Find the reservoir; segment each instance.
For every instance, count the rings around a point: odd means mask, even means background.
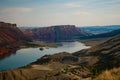
[[[44,49],[42,51],[38,48],[27,48],[18,50],[15,54],[11,54],[10,56],[6,57],[5,58],[0,60],[0,71],[5,70],[12,69],[24,66],[31,63],[35,61],[39,58],[45,55],[49,54],[53,54],[61,52],[67,52],[72,53],[83,49],[90,48],[89,46],[85,46],[83,43],[77,42],[62,42],[62,46],[56,47],[58,48],[54,48],[48,47],[50,48],[46,47],[48,48],[44,47]]]

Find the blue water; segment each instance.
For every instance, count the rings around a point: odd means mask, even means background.
[[[65,52],[63,51],[71,53],[78,51],[82,49],[89,48],[89,46],[85,46],[85,45],[79,42],[63,42],[63,44],[62,42],[63,46],[60,46],[56,48],[46,48],[45,46],[43,51],[38,50],[40,49],[38,48],[31,48],[21,49],[16,52],[16,54],[13,54],[1,60],[0,61],[0,71],[3,70],[13,69],[16,68],[24,66],[31,63],[35,61],[39,58],[47,54],[53,54],[61,52]]]

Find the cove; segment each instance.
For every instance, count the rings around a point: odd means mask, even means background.
[[[44,47],[44,50],[42,51],[41,52],[39,48],[30,48],[22,49],[18,50],[15,54],[10,55],[10,56],[5,58],[1,60],[0,61],[0,71],[5,70],[13,69],[24,66],[31,63],[35,61],[39,58],[40,58],[45,55],[49,54],[53,54],[61,52],[67,52],[72,53],[83,49],[90,48],[90,46],[86,46],[82,43],[78,42],[62,42],[62,46],[56,47],[58,48],[53,48],[49,47],[49,48]]]

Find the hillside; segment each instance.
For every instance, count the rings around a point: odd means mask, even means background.
[[[88,36],[93,34],[91,34],[87,33],[79,29],[73,25],[58,25],[56,26],[44,27],[32,29],[25,29],[23,30],[22,28],[23,33],[27,35],[33,39],[35,40],[46,41],[54,41],[52,42],[66,41],[67,39],[67,41],[76,39],[78,37],[83,37]]]
[[[73,54],[73,55],[77,56],[82,57],[81,59],[85,57],[87,57],[88,60],[82,62],[85,63],[83,64],[87,63],[91,65],[91,61],[89,61],[90,57],[93,57],[94,63],[95,63],[94,66],[99,71],[101,72],[102,70],[109,69],[116,67],[120,67],[120,35],[118,35],[114,37],[98,45],[86,50],[82,50]],[[94,59],[97,58],[96,60]]]

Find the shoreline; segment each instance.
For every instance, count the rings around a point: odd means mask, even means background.
[[[56,43],[52,43],[38,42],[25,42],[23,43],[17,43],[15,44],[15,43],[11,45],[7,45],[7,47],[5,46],[6,47],[1,47],[0,50],[0,59],[2,59],[12,54],[17,53],[15,52],[21,49],[30,48],[34,48],[47,47],[52,47],[57,48],[58,46],[62,46],[62,44],[58,43],[60,44]],[[17,47],[16,45],[17,44]]]
[[[33,46],[31,47],[31,46],[25,45],[24,46],[22,45],[22,47],[21,46],[17,50],[20,50],[20,49],[26,49],[26,48],[39,48],[39,49],[42,47],[43,48],[46,47],[47,48],[47,47],[54,47],[54,48],[57,48],[58,46],[63,46],[61,45],[62,44],[62,42],[61,43],[58,43],[56,44],[56,43],[43,43],[40,45],[39,46],[38,45],[33,47]],[[26,65],[29,65],[31,63],[25,65],[26,66]],[[80,42],[76,41],[77,42],[80,43]],[[57,52],[53,54],[56,54]],[[24,67],[24,66],[21,66],[21,67]],[[63,51],[61,51],[62,53]],[[3,70],[4,72],[5,70]],[[8,54],[11,55],[11,54]],[[17,67],[20,68],[20,67]],[[46,46],[48,46],[46,47]],[[36,60],[38,60],[36,59]],[[83,43],[82,44],[83,44]],[[56,46],[57,46],[57,47]],[[76,51],[75,52],[76,52]],[[59,53],[59,52],[58,52]],[[71,53],[70,54],[71,54]],[[39,58],[38,59],[39,59]],[[17,68],[16,68],[17,69]],[[8,70],[9,70],[9,69]],[[2,70],[1,70],[2,71]]]
[[[47,79],[51,80],[55,79],[56,80],[58,79],[63,80],[63,79],[70,80],[95,80],[101,73],[101,72],[105,71],[104,66],[103,66],[103,70],[100,66],[99,68],[99,65],[106,65],[107,63],[103,64],[101,64],[102,59],[109,62],[108,63],[108,64],[111,63],[108,59],[106,55],[104,55],[104,57],[99,55],[98,53],[98,56],[96,52],[101,51],[102,51],[102,48],[98,49],[97,48],[101,45],[98,43],[103,43],[101,42],[108,44],[108,41],[102,40],[88,40],[90,41],[86,41],[86,43],[93,43],[95,44],[90,44],[93,46],[96,46],[96,47],[96,49],[93,47],[90,49],[82,50],[75,53],[69,54],[71,53],[66,52],[62,52],[50,55],[44,55],[43,57],[39,58],[35,61],[25,66],[17,68],[18,69],[13,69],[0,72],[0,75],[3,76],[5,76],[3,75],[10,76],[5,78],[8,78],[9,80],[9,77],[12,78],[15,80],[16,80],[16,78],[20,80],[27,80],[25,79],[36,80],[38,79],[43,80],[47,80]],[[119,58],[120,57],[116,57],[115,61],[117,61]],[[95,57],[94,53],[95,51],[96,55]],[[119,68],[116,68],[116,72],[118,69]],[[83,43],[83,44],[87,45],[84,43]],[[2,76],[1,79],[3,79]],[[112,69],[111,67],[110,69]],[[19,79],[18,77],[19,75]],[[109,53],[108,54],[109,56]],[[113,56],[114,58],[114,55]],[[107,58],[104,58],[105,57]],[[25,76],[27,77],[24,77]],[[95,43],[96,42],[96,44]]]
[[[20,50],[20,49],[26,49],[26,48],[43,48],[43,47],[54,47],[54,48],[57,48],[58,46],[62,46],[62,44],[61,43],[57,43],[57,44],[56,43],[45,43],[45,42],[43,42],[41,43],[39,42],[39,44],[37,44],[38,42],[27,42],[27,43],[24,43],[21,46],[19,46],[19,48],[16,49],[16,51]],[[84,42],[76,41],[81,43],[84,44],[85,46],[87,46]],[[18,69],[24,67],[24,66],[22,66],[15,69]],[[8,71],[8,70],[3,70],[3,71]],[[29,65],[29,64],[27,64],[25,66]],[[11,55],[11,53],[9,54],[8,55]],[[40,58],[38,58],[39,60]],[[34,63],[33,61],[32,63]],[[6,57],[7,55],[5,56]],[[14,70],[14,69],[11,69]],[[91,41],[90,41],[91,42]],[[26,45],[27,44],[27,45]],[[36,44],[37,44],[37,45]],[[90,46],[90,45],[89,46]],[[62,52],[61,52],[62,53]],[[56,54],[56,53],[55,53]],[[69,53],[70,54],[70,53]],[[53,54],[54,55],[54,54]],[[36,59],[37,60],[37,59]],[[30,63],[31,64],[31,63]]]

